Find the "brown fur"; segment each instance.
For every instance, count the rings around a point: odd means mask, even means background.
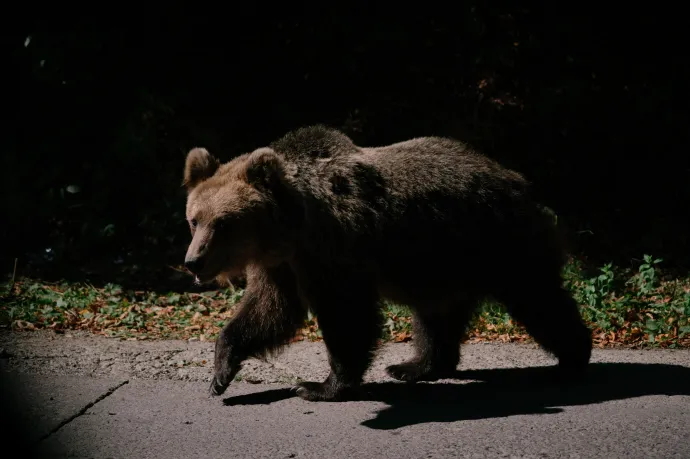
[[[223,392],[246,358],[281,348],[295,334],[310,309],[317,315],[329,353],[331,373],[324,383],[301,383],[296,393],[307,400],[339,400],[349,388],[357,387],[371,359],[381,328],[380,306],[382,298],[409,305],[415,313],[416,358],[388,369],[391,376],[406,381],[431,380],[450,374],[459,362],[459,342],[477,303],[490,296],[502,302],[544,348],[558,356],[562,368],[576,373],[587,365],[591,351],[591,334],[581,321],[576,304],[561,287],[560,271],[564,260],[552,223],[531,198],[529,183],[519,174],[505,168],[456,140],[434,137],[418,138],[378,148],[359,148],[343,133],[319,126],[295,130],[268,146],[221,164],[203,149],[192,149],[187,159],[184,182],[188,188],[187,217],[196,224],[185,262],[202,282],[247,271],[247,287],[237,315],[224,327],[216,344],[215,377],[210,389],[217,395]]]

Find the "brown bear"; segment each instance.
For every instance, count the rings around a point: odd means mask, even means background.
[[[311,401],[338,401],[359,384],[371,360],[382,329],[381,303],[384,299],[409,306],[414,311],[415,358],[387,368],[390,377],[409,382],[452,377],[459,362],[461,338],[477,306],[488,297],[502,303],[543,348],[557,357],[560,370],[571,376],[582,376],[591,356],[592,336],[579,314],[577,304],[562,286],[561,270],[565,259],[552,219],[535,202],[528,182],[519,174],[505,168],[457,140],[427,136],[376,148],[357,147],[344,133],[322,126],[310,126],[293,131],[269,145],[222,164],[205,149],[195,148],[188,153],[183,180],[188,194],[186,213],[193,236],[184,263],[200,283],[245,273],[247,286],[236,313],[220,332],[215,349],[214,376],[209,390],[215,395],[222,394],[248,357],[260,357],[287,344],[303,324],[309,310],[316,314],[328,352],[331,373],[324,382],[303,382],[295,387],[297,395]]]

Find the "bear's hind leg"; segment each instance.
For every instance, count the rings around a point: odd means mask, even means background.
[[[387,373],[395,379],[408,382],[425,381],[432,381],[452,376],[455,372],[460,359],[460,342],[471,317],[472,309],[463,304],[444,311],[425,311],[420,308],[414,312],[413,332],[414,331],[413,343],[416,349],[416,357],[400,364],[392,365],[386,368]]]
[[[539,285],[532,289],[526,289],[522,286],[503,294],[501,300],[509,312],[516,320],[524,325],[528,333],[547,351],[555,356],[559,362],[560,375],[567,380],[577,379],[582,376],[590,360],[592,349],[592,335],[590,330],[585,324],[581,317],[577,303],[566,290],[554,282],[550,286]]]

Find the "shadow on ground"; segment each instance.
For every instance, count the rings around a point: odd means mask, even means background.
[[[372,383],[363,385],[358,395],[350,400],[383,402],[390,406],[379,411],[375,418],[361,422],[365,427],[384,430],[430,422],[449,422],[530,414],[551,414],[563,411],[560,407],[593,404],[649,395],[690,395],[690,368],[677,365],[620,363],[591,363],[587,381],[578,384],[562,385],[552,384],[555,367],[539,367],[512,369],[474,370],[458,372],[455,379],[472,380],[466,384],[407,384],[396,382]],[[296,396],[290,389],[278,389],[228,398],[223,401],[227,405],[243,405],[268,404]]]

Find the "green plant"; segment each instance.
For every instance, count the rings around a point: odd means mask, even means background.
[[[656,266],[663,261],[661,258],[653,259],[651,255],[645,254],[643,257],[644,261],[639,268],[639,274],[637,278],[638,295],[649,295],[657,287],[658,279],[656,268]]]
[[[597,276],[584,280],[574,284],[574,293],[577,300],[584,305],[586,309],[594,315],[598,320],[606,302],[611,296],[614,289],[615,273],[611,263],[609,263],[598,269],[602,272]]]
[[[383,311],[385,320],[382,332],[382,339],[398,341],[407,341],[412,335],[412,329],[411,312],[408,307],[388,302],[385,301]]]

